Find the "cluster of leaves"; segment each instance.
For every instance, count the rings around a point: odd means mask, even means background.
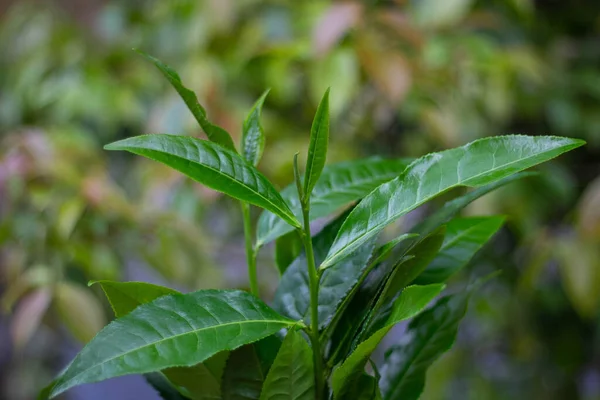
[[[259,120],[264,94],[257,102],[245,122],[240,155],[227,131],[208,121],[207,113],[173,70],[153,57],[146,56],[174,86],[210,140],[159,134],[134,137],[105,146],[110,150],[124,150],[158,161],[211,188],[239,200],[244,211],[251,293],[235,290],[202,290],[184,295],[167,288],[136,282],[99,281],[119,319],[105,327],[41,395],[53,397],[74,386],[133,373],[143,373],[165,399],[228,399],[347,399],[418,399],[423,389],[427,368],[452,345],[475,284],[458,293],[443,296],[424,312],[425,307],[444,290],[446,280],[467,264],[476,252],[499,230],[503,217],[457,217],[458,212],[473,200],[524,175],[520,172],[583,145],[581,140],[556,137],[501,136],[482,139],[457,148],[409,160],[368,159],[325,166],[329,137],[329,92],[322,98],[313,123],[303,180],[294,158],[295,183],[280,192],[256,167],[264,145],[264,134]],[[381,245],[378,240],[383,229],[404,215],[441,194],[457,187],[477,188],[449,202],[405,234]],[[262,245],[275,240],[281,279],[271,308],[258,298],[256,254]],[[388,349],[383,366],[376,366],[369,358],[384,337],[398,322],[410,319],[405,343]],[[310,220],[331,214],[356,202],[353,206],[333,219],[321,232],[311,235]],[[249,204],[263,209],[254,241],[248,211]]]

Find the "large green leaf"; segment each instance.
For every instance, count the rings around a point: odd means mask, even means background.
[[[325,272],[320,279],[319,292],[319,324],[322,329],[333,317],[337,309],[356,283],[367,266],[374,247],[374,241],[366,243],[352,256]],[[287,269],[283,275],[276,291],[273,306],[277,311],[293,319],[302,319],[308,324],[310,320],[310,302],[307,265],[305,253],[302,252]],[[313,238],[314,255],[317,263],[324,258],[338,230],[348,213],[344,213],[329,224]]]
[[[155,65],[171,84],[182,98],[184,102],[208,137],[212,141],[232,151],[236,151],[234,143],[229,133],[222,128],[213,124],[208,121],[205,109],[200,105],[194,92],[184,86],[179,75],[170,67],[166,65],[159,60],[141,51],[135,50],[141,55]]]
[[[290,329],[265,380],[262,391],[260,396],[260,400],[310,400],[315,398],[315,394],[313,358],[312,349],[300,333],[292,329]]]
[[[421,284],[436,283],[445,281],[452,275],[465,266],[482,246],[489,241],[494,234],[500,229],[504,222],[505,218],[501,216],[493,216],[489,217],[481,217],[457,218],[450,221],[446,226],[446,234],[444,242],[437,256],[417,278],[414,283]]]
[[[326,162],[327,151],[329,139],[329,89],[327,89],[317,109],[311,129],[307,160],[304,181],[304,191],[305,196],[310,197],[311,193],[321,174]]]
[[[241,291],[203,290],[188,294],[175,294],[161,297],[149,303],[141,305],[132,312],[106,326],[77,356],[52,389],[53,397],[74,386],[129,374],[153,372],[176,366],[193,366],[220,352],[233,349],[258,340],[297,323],[281,316],[249,293]]]
[[[478,187],[488,184],[548,160],[584,144],[582,140],[556,137],[501,136],[481,139],[461,147],[427,155],[416,160],[397,178],[381,185],[362,200],[348,217],[341,229],[328,255],[321,268],[328,268],[350,254],[363,243],[375,236],[389,224],[408,212],[438,195],[455,187],[464,186]]]
[[[443,290],[444,285],[440,284],[435,284],[424,286],[408,286],[395,301],[390,315],[384,326],[375,332],[367,339],[359,344],[351,354],[339,367],[335,369],[332,378],[332,387],[335,399],[345,399],[349,394],[349,383],[360,377],[370,356],[380,342],[396,323],[413,317],[417,314],[435,297]]]
[[[427,369],[445,352],[450,349],[455,340],[459,324],[466,312],[470,295],[470,290],[462,293],[447,296],[439,300],[435,305],[412,320],[406,333],[410,339],[406,345],[392,347],[386,354],[385,363],[381,370],[380,386],[385,400],[417,400],[423,391]]]
[[[260,395],[264,382],[281,346],[281,341],[277,336],[273,335],[257,342],[243,346],[233,351],[229,359],[223,375],[222,386],[222,400],[259,400]]]
[[[229,352],[221,352],[213,356],[202,363],[189,367],[174,367],[163,370],[162,374],[182,393],[188,398],[195,400],[205,400],[220,399],[220,391],[221,377]],[[121,317],[129,313],[139,306],[150,302],[165,295],[179,293],[175,290],[165,287],[142,282],[128,282],[98,281],[105,293],[114,311],[116,317]],[[160,392],[164,391],[168,392],[168,386],[160,383],[159,373],[155,373],[152,377],[146,378]]]
[[[411,161],[403,159],[388,160],[377,157],[372,157],[361,160],[337,163],[325,166],[320,177],[312,191],[310,216],[311,220],[327,216],[338,210],[342,207],[365,196],[381,184],[398,176]],[[260,247],[294,229],[276,215],[270,212],[262,212],[258,222],[257,242]],[[301,207],[295,184],[291,184],[281,191],[281,195],[290,206],[297,218],[302,216]]]
[[[245,120],[243,125],[242,146],[242,153],[245,159],[254,166],[258,165],[264,149],[265,143],[265,136],[262,126],[260,122],[260,118],[264,101],[270,90],[266,90],[263,94],[256,102]]]
[[[108,150],[125,150],[160,162],[215,190],[222,192],[232,197],[258,206],[277,214],[288,223],[296,227],[301,226],[283,199],[266,177],[259,172],[256,168],[250,165],[239,155],[210,142],[190,137],[171,135],[158,134],[138,136],[115,142],[104,147]]]

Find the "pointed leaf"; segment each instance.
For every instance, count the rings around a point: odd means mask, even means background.
[[[300,333],[292,329],[290,329],[265,380],[262,391],[260,396],[260,400],[311,400],[315,398],[314,374],[312,349]]]
[[[222,386],[222,400],[259,400],[260,394],[267,375],[276,357],[281,345],[281,341],[277,336],[273,335],[254,343],[239,348],[232,352],[227,364],[223,377]]]
[[[360,377],[370,356],[380,342],[396,323],[414,317],[434,298],[443,290],[444,285],[440,284],[423,286],[411,286],[406,288],[393,304],[392,311],[384,326],[367,339],[358,345],[354,351],[334,372],[332,376],[332,387],[335,399],[343,399],[350,395],[349,388],[349,384]]]
[[[105,280],[90,282],[90,285],[98,283],[101,286],[117,318],[119,318],[129,313],[142,304],[150,302],[158,298],[166,295],[180,293],[173,289],[161,286],[143,282],[118,282]]]
[[[337,163],[325,166],[320,177],[312,191],[310,216],[312,220],[330,215],[344,206],[363,197],[380,185],[398,176],[411,161],[404,159],[387,160],[377,157],[372,157],[361,160]],[[294,229],[271,212],[263,212],[259,218],[257,240],[259,247]],[[301,218],[302,214],[301,207],[295,184],[291,184],[280,193],[284,199],[290,206],[297,218]]]
[[[329,89],[327,89],[318,107],[312,124],[310,138],[307,161],[304,182],[304,194],[309,197],[321,174],[326,162],[327,151],[329,139]]]
[[[210,123],[207,118],[205,109],[200,105],[194,92],[184,86],[177,72],[157,59],[141,51],[135,50],[141,55],[155,65],[171,84],[182,98],[184,102],[206,134],[209,140],[235,152],[236,151],[234,143],[229,133],[222,128]]]
[[[374,242],[368,242],[351,257],[327,271],[321,277],[319,288],[319,318],[320,326],[324,327],[333,317],[338,307],[351,290],[358,280],[367,264],[374,247]],[[310,320],[308,273],[305,254],[303,251],[287,269],[281,279],[274,298],[273,307],[279,312],[293,319],[302,319],[309,324]],[[317,263],[324,258],[339,228],[346,217],[346,212],[328,225],[319,233],[313,237],[314,256]]]
[[[444,242],[437,256],[417,278],[414,283],[420,284],[424,284],[444,282],[452,275],[465,266],[482,246],[489,241],[494,234],[500,229],[504,222],[504,217],[498,216],[486,217],[457,218],[449,222],[446,226],[446,234]]]
[[[283,199],[266,177],[255,168],[247,163],[240,155],[207,141],[189,137],[159,134],[139,136],[119,141],[105,146],[106,150],[125,150],[160,162],[213,189],[238,199],[266,209],[278,215],[288,223],[296,227],[301,227]]]
[[[382,367],[380,385],[385,400],[417,400],[423,391],[427,369],[445,352],[450,349],[455,340],[460,322],[466,313],[470,295],[470,291],[443,297],[434,306],[417,316],[409,325],[407,333],[410,340],[406,345],[394,347],[387,352],[384,366]]]
[[[262,126],[260,122],[260,118],[264,101],[270,90],[266,90],[263,94],[256,102],[245,120],[243,125],[242,148],[242,153],[245,159],[254,166],[258,165],[264,149],[265,143],[265,136]]]
[[[326,268],[334,264],[351,253],[362,244],[377,234],[389,224],[408,212],[446,191],[459,186],[469,186],[476,187],[488,184],[548,160],[584,144],[582,140],[554,137],[532,137],[515,135],[480,139],[462,147],[427,155],[416,160],[397,178],[380,186],[363,199],[350,215],[342,227],[328,255],[320,268]]]
[[[258,340],[297,323],[281,316],[249,293],[241,291],[203,290],[184,295],[175,294],[162,297],[138,307],[132,312],[108,325],[80,352],[52,390],[53,397],[74,386],[129,374],[152,372],[175,366],[191,366],[202,362],[218,352],[233,349]]]

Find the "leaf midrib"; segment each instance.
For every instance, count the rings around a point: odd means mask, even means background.
[[[101,366],[114,360],[145,348],[159,344],[163,342],[169,341],[185,335],[197,334],[200,332],[211,329],[216,329],[222,327],[239,324],[238,325],[250,323],[272,323],[290,325],[294,325],[294,321],[290,322],[283,320],[248,320],[244,321],[237,321],[216,325],[201,328],[164,338],[154,342],[143,345],[129,351],[124,352],[114,356],[99,363],[95,364],[72,377],[59,386],[66,386],[66,384],[72,381],[81,375]]]
[[[487,223],[496,222],[495,220],[499,220],[499,218],[492,217],[490,218],[482,219],[477,223],[464,230],[463,230],[453,237],[441,247],[440,252],[449,248],[455,245],[458,241]]]
[[[534,158],[540,154],[537,154],[516,160],[502,165],[502,166],[491,169],[454,184],[446,188],[444,191],[452,189],[459,186],[469,186],[464,183],[476,179],[484,175],[493,173],[495,171],[506,168],[507,166]],[[334,260],[339,255],[341,251],[354,245],[354,243],[361,239],[365,236],[376,230],[379,226],[385,224],[377,224],[376,226],[368,230],[363,234],[352,241],[334,254],[330,259],[326,265],[328,266],[332,265],[330,260]],[[441,193],[437,194],[426,198],[421,201],[414,204],[413,207],[416,207],[428,201]],[[398,217],[411,208],[411,206],[393,215],[393,219]],[[560,146],[549,151],[553,151],[574,145],[572,144],[568,145]],[[407,176],[409,167],[398,178]],[[487,183],[496,182],[499,178]],[[374,189],[372,193],[379,188],[379,186]],[[341,232],[345,225],[345,223],[340,230]],[[392,218],[387,218],[388,220]],[[386,183],[392,182],[390,181]]]

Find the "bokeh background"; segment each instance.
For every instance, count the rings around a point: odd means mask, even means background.
[[[370,1],[282,0],[97,0],[0,1],[0,399],[30,400],[113,315],[100,292],[86,282],[101,279],[140,280],[170,285],[185,290],[210,287],[246,287],[240,211],[233,202],[155,163],[122,153],[103,152],[104,143],[147,132],[202,135],[185,106],[157,71],[130,49],[141,48],[174,67],[207,108],[210,118],[239,138],[244,115],[266,87],[271,89],[263,114],[268,146],[259,168],[281,187],[290,182],[293,153],[306,150],[312,115],[325,88],[332,86],[332,139],[329,162],[376,154],[388,157],[414,156],[459,145],[480,137],[510,133],[561,135],[587,139],[588,145],[539,169],[541,176],[512,185],[471,205],[466,214],[507,214],[508,225],[455,282],[498,269],[504,271],[474,299],[455,346],[430,372],[424,399],[600,399],[600,3],[596,0],[374,0]],[[140,377],[127,377],[72,390],[64,399],[156,399]],[[270,247],[260,253],[259,265],[264,293],[273,292],[276,276]]]

